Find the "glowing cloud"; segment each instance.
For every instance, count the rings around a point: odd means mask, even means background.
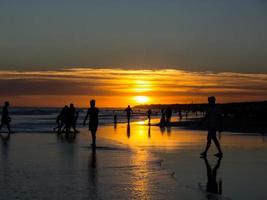
[[[267,100],[267,74],[220,73],[202,72],[192,72],[177,70],[134,70],[112,69],[102,69],[76,68],[74,69],[47,71],[0,71],[0,97],[3,101],[8,99],[13,105],[26,106],[61,106],[64,104],[72,102],[79,106],[88,106],[90,98],[96,98],[98,106],[103,106],[107,107],[133,105],[148,103],[182,103],[205,102],[208,95],[216,95],[219,102]]]

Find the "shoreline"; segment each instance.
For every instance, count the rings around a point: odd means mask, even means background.
[[[267,129],[266,122],[263,120],[256,120],[250,119],[252,120],[244,119],[232,119],[226,118],[228,119],[223,119],[223,127],[222,132],[242,133],[259,134],[267,134]],[[182,121],[171,122],[167,125],[163,126],[159,123],[153,124],[151,124],[151,126],[166,127],[180,127],[189,130],[208,130],[203,126],[201,124],[201,118],[193,118],[193,119]]]

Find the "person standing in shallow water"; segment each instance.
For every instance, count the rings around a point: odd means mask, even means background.
[[[7,127],[9,135],[11,132],[10,125],[11,119],[9,115],[8,106],[9,108],[9,103],[7,100],[4,104],[4,106],[2,110],[2,115],[0,127],[1,130],[4,124],[6,127]]]
[[[222,115],[220,111],[216,105],[216,98],[213,96],[209,97],[208,98],[209,107],[204,118],[204,122],[206,122],[208,131],[207,142],[205,150],[200,155],[204,157],[206,157],[208,151],[211,145],[211,141],[213,140],[213,141],[216,146],[218,150],[218,154],[217,152],[214,156],[221,157],[223,156],[223,153],[221,149],[220,144],[217,138],[216,133],[217,131],[221,132],[222,124]]]
[[[92,146],[94,150],[96,147],[96,134],[98,126],[98,117],[99,109],[95,107],[95,101],[93,98],[90,102],[90,107],[87,112],[87,116],[86,114],[83,124],[85,125],[86,122],[89,116],[89,131],[91,131],[92,139]]]
[[[150,108],[147,112],[148,120],[148,121],[149,126],[151,121],[152,110]]]
[[[133,114],[133,112],[130,106],[129,104],[128,106],[125,110],[127,118],[128,125],[130,123],[130,119],[132,114]]]

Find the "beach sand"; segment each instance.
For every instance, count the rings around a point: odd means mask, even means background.
[[[205,161],[199,158],[199,153],[203,150],[206,139],[206,133],[202,131],[184,130],[180,128],[169,128],[161,129],[155,126],[149,128],[145,122],[134,122],[130,127],[126,124],[108,125],[99,127],[98,133],[96,154],[92,153],[90,146],[90,136],[87,129],[83,128],[74,140],[66,140],[64,136],[60,137],[50,133],[20,133],[12,134],[10,140],[1,142],[0,173],[0,199],[138,199],[180,199],[184,200],[207,199],[267,199],[267,185],[265,181],[267,177],[266,171],[267,167],[267,144],[263,135],[254,136],[238,134],[222,133],[221,140],[224,156],[217,171],[216,183],[222,187],[222,194],[214,194],[205,190],[208,179]],[[208,157],[208,161],[212,169],[217,163],[218,159],[212,155],[216,152],[213,146]]]

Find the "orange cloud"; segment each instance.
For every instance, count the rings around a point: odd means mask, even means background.
[[[218,73],[204,72],[191,72],[171,69],[153,70],[135,70],[113,69],[102,69],[76,68],[74,69],[47,71],[0,71],[0,97],[4,100],[10,100],[13,105],[24,106],[60,106],[72,102],[79,106],[88,106],[88,102],[90,98],[96,98],[98,106],[104,107],[123,106],[130,104],[139,104],[135,97],[140,96],[147,99],[146,103],[181,103],[206,102],[206,97],[210,95],[216,95],[220,102],[267,100],[267,74]]]

